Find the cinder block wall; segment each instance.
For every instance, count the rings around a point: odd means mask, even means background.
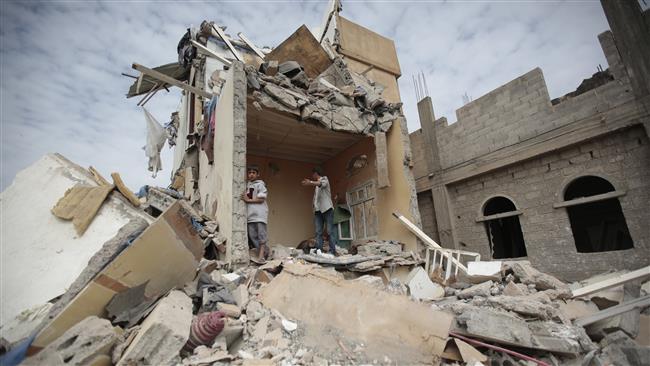
[[[418,202],[418,207],[420,214],[422,225],[422,230],[431,238],[439,244],[440,242],[437,224],[434,212],[432,192],[429,190],[417,194]]]
[[[646,208],[650,198],[650,144],[644,128],[637,126],[576,146],[567,148],[512,167],[503,169],[450,186],[450,199],[460,248],[481,253],[483,258],[490,258],[487,235],[483,223],[475,221],[487,199],[496,195],[509,196],[522,213],[519,217],[529,259],[540,269],[557,275],[566,280],[573,280],[614,269],[637,268],[650,263],[650,211]],[[566,208],[553,209],[553,203],[561,201],[563,189],[571,180],[584,175],[596,175],[606,178],[618,190],[624,190],[628,194],[619,198],[634,244],[635,249],[597,253],[577,253]],[[431,208],[425,207],[428,197],[420,196],[423,221]]]
[[[552,106],[542,71],[537,68],[475,100],[457,110],[457,122],[448,126],[446,118],[436,119],[435,126],[442,169],[448,168],[488,153],[540,135],[551,130],[571,123],[627,102],[633,98],[627,77],[623,70],[618,52],[613,42],[612,34],[608,31],[600,35],[599,39],[606,57],[612,68],[612,73],[615,80],[577,96]]]

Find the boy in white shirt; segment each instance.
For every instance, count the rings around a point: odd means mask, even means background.
[[[247,190],[241,196],[242,200],[246,202],[247,206],[247,226],[248,236],[251,240],[253,244],[258,250],[258,255],[257,262],[263,262],[265,257],[270,251],[267,245],[267,236],[268,206],[266,201],[267,195],[267,190],[264,181],[259,178],[259,167],[252,165],[247,168]]]

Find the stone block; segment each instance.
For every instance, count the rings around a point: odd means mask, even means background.
[[[99,356],[107,356],[119,336],[119,328],[113,327],[109,321],[105,319],[101,319],[95,316],[90,316],[69,329],[59,337],[42,350],[36,355],[25,360],[22,365],[68,365],[72,366],[93,364]]]
[[[443,287],[431,281],[422,267],[415,267],[410,273],[406,281],[406,285],[408,286],[411,297],[412,297],[418,300],[434,300],[445,296],[445,292]]]
[[[151,313],[144,321],[139,332],[118,363],[118,365],[145,364],[153,365],[174,363],[179,356],[179,352],[188,340],[192,318],[192,300],[181,291],[174,290],[159,302]]]

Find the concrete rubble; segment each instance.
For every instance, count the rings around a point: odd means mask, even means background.
[[[131,220],[114,237],[101,247],[66,294],[37,314],[57,309],[47,317],[25,317],[25,322],[40,320],[33,342],[26,331],[10,333],[16,337],[4,340],[8,348],[18,347],[26,336],[31,345],[23,364],[57,364],[70,359],[66,364],[180,364],[184,365],[233,364],[249,365],[366,364],[401,364],[424,363],[449,365],[491,362],[525,364],[516,354],[523,354],[551,365],[578,364],[584,358],[595,364],[640,364],[649,352],[643,323],[635,333],[614,320],[630,314],[608,318],[608,327],[577,327],[573,321],[621,303],[631,296],[647,296],[647,283],[634,283],[634,291],[624,291],[625,284],[579,298],[572,298],[572,289],[619,276],[615,273],[571,285],[538,270],[528,261],[478,262],[467,266],[473,270],[442,282],[435,272],[426,273],[420,254],[404,251],[400,242],[373,240],[358,243],[336,256],[312,250],[309,254],[294,248],[274,247],[271,258],[265,263],[236,268],[221,260],[223,240],[217,222],[193,209],[183,197],[176,198],[152,224]],[[166,266],[144,267],[135,251],[146,249],[150,240],[159,240],[163,222],[185,238],[177,257],[188,256],[188,261],[175,264],[177,270],[186,265],[190,275],[170,276]],[[635,313],[637,323],[649,319],[648,307]],[[94,291],[109,284],[115,293],[107,297]],[[137,279],[117,281],[120,275],[138,273]],[[100,306],[86,316],[78,308]],[[516,350],[513,355],[493,348]],[[125,272],[112,270],[118,262]],[[165,247],[164,240],[151,245]],[[127,249],[121,245],[124,241],[131,243]]]
[[[207,213],[188,174],[188,193],[171,188],[143,187],[134,199],[129,193],[120,195],[91,173],[57,155],[46,157],[17,177],[24,187],[14,184],[3,195],[3,228],[16,224],[9,238],[18,242],[9,248],[17,263],[2,259],[3,290],[18,298],[22,291],[31,294],[23,301],[11,301],[9,311],[2,310],[2,364],[107,365],[401,365],[405,364],[466,365],[639,365],[650,360],[649,306],[636,308],[582,328],[576,321],[648,294],[648,278],[577,298],[572,291],[586,283],[568,284],[523,260],[465,262],[468,268],[443,281],[439,268],[430,271],[423,248],[405,251],[405,244],[395,240],[356,240],[333,255],[314,249],[271,246],[271,257],[262,263],[232,261],[234,231],[223,228],[230,224]],[[299,37],[315,38],[303,27],[270,53],[279,56],[245,63],[246,82],[256,110],[271,109],[335,131],[373,136],[387,132],[401,115],[401,103],[389,103],[383,96],[384,87],[347,67],[347,61],[334,52],[318,56],[300,49],[288,60],[282,49]],[[86,248],[81,255],[72,253],[50,266],[33,252],[52,230],[52,239]],[[188,39],[179,44],[180,64],[196,61],[195,42],[226,30],[205,21],[198,36],[188,30]],[[24,284],[6,284],[5,264],[25,279]],[[91,218],[80,215],[76,208],[90,195]],[[38,192],[42,180],[53,180],[51,187]],[[251,47],[245,42],[233,41],[238,48]],[[73,220],[73,224],[58,220],[54,215]],[[52,280],[69,269],[69,273],[56,282]],[[20,198],[29,196],[29,210]],[[213,82],[221,80],[217,75],[206,75]],[[187,162],[187,173],[195,167]],[[206,91],[192,87],[192,93]]]

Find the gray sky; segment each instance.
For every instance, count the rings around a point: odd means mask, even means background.
[[[130,67],[132,61],[152,67],[177,60],[176,45],[188,26],[198,26],[204,18],[227,26],[229,35],[242,32],[259,46],[276,46],[303,23],[312,29],[319,26],[328,1],[301,1],[156,2],[152,1],[125,2],[31,1],[14,2],[5,0],[0,5],[0,84],[1,190],[5,189],[19,171],[49,152],[58,152],[84,167],[93,165],[106,176],[116,170],[134,191],[143,184],[169,185],[172,152],[166,145],[163,150],[163,169],[156,179],[151,178],[142,146],[146,143],[144,114],[136,105],[139,98],[125,99],[125,93],[132,80],[121,76],[120,72],[135,73]],[[412,75],[424,71],[437,118],[444,116],[451,122],[456,121],[455,110],[461,106],[464,92],[474,99],[538,66],[543,70],[552,99],[575,89],[583,79],[592,76],[599,64],[608,67],[596,36],[609,28],[598,1],[343,1],[342,15],[395,41],[403,75],[399,80],[409,131],[419,129]],[[146,106],[162,124],[179,105],[180,91],[174,87],[170,93],[158,93]]]

